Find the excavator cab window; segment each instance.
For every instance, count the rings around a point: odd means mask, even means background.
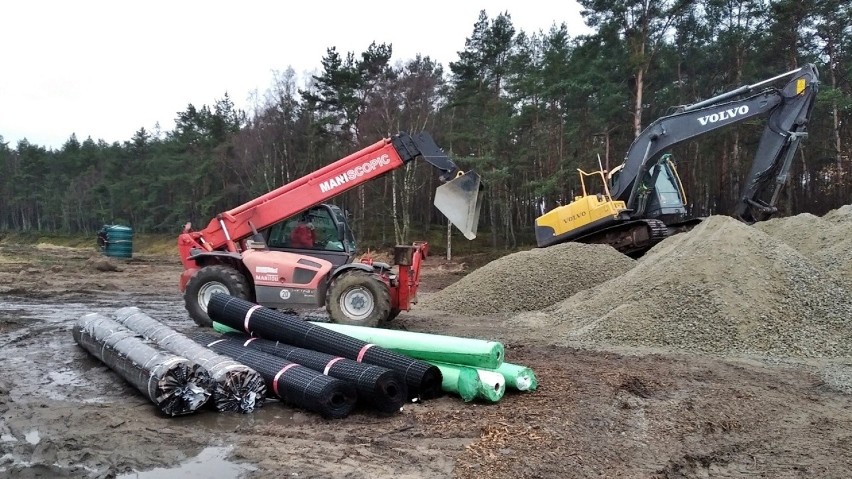
[[[659,164],[654,167],[656,179],[654,182],[654,186],[661,206],[676,205],[680,205],[681,201],[680,194],[668,169],[663,165]]]
[[[679,178],[670,154],[665,154],[649,170],[641,186],[644,193],[646,202],[644,210],[646,215],[653,218],[670,217],[678,217],[686,214],[685,199]]]

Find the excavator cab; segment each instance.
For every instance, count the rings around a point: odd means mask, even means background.
[[[476,237],[483,197],[482,192],[484,188],[480,176],[472,171],[465,172],[458,171],[455,177],[437,188],[435,193],[434,206],[443,213],[448,219],[467,239],[472,240]]]
[[[644,217],[658,219],[668,224],[678,223],[686,217],[687,211],[685,206],[687,202],[685,192],[670,153],[663,155],[654,165],[649,168],[638,191],[637,214]]]

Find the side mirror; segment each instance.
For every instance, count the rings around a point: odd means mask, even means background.
[[[337,223],[337,240],[341,242],[345,242],[345,227],[346,227],[345,223]]]

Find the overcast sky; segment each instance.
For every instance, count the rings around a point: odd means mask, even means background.
[[[227,92],[238,108],[246,108],[251,91],[264,91],[271,85],[274,71],[285,71],[290,65],[300,74],[318,73],[327,48],[335,45],[340,53],[365,51],[372,41],[393,44],[393,63],[413,58],[417,53],[430,56],[448,68],[449,61],[455,61],[482,9],[491,18],[508,11],[516,29],[534,32],[565,22],[572,37],[587,32],[576,1],[546,0],[433,0],[418,2],[362,1],[191,1],[185,0],[130,2],[118,0],[42,1],[12,0],[3,4],[0,31],[0,136],[13,148],[25,137],[33,144],[59,149],[73,132],[81,142],[88,137],[112,142],[129,140],[141,126],[151,131],[158,121],[163,131],[173,130],[175,113],[185,111],[188,104],[211,105]]]

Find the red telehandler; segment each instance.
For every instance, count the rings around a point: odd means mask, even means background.
[[[423,159],[439,170],[442,184],[436,189],[434,204],[468,239],[475,239],[481,205],[481,178],[474,171],[462,172],[435,143],[427,132],[414,135],[402,133],[385,139],[233,209],[219,214],[202,231],[192,231],[189,223],[178,238],[179,252],[184,269],[179,282],[187,310],[192,319],[201,326],[213,325],[205,307],[212,294],[223,293],[249,300],[270,308],[285,309],[326,307],[332,322],[371,326],[393,318],[401,311],[408,311],[416,300],[421,262],[428,254],[428,243],[420,242],[396,247],[394,251],[396,270],[390,265],[369,260],[355,261],[355,241],[342,209],[324,202],[348,190],[384,175],[416,159]]]

